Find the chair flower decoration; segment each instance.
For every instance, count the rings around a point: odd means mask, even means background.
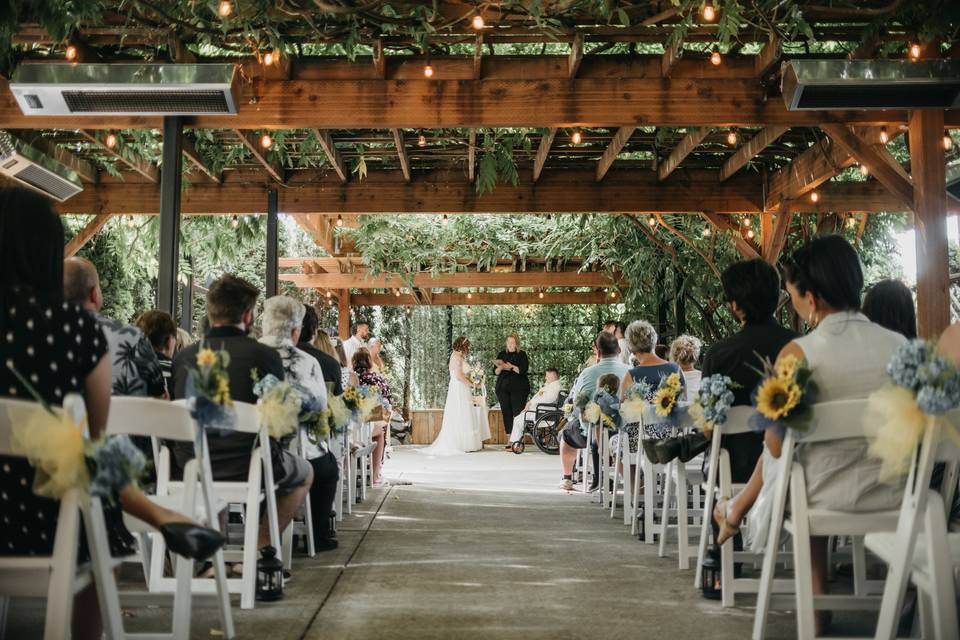
[[[700,388],[689,408],[689,413],[695,426],[707,436],[711,435],[714,427],[722,425],[726,422],[728,412],[734,401],[734,394],[732,390],[737,387],[730,377],[720,374],[715,374],[702,379]]]
[[[644,412],[648,407],[653,396],[653,390],[650,384],[645,380],[639,380],[632,383],[630,387],[625,392],[623,401],[620,408],[620,414],[625,424],[633,424],[642,422]]]
[[[777,429],[782,435],[787,427],[800,432],[809,431],[812,414],[812,406],[818,391],[812,379],[812,373],[805,360],[792,355],[781,357],[774,365],[768,359],[763,362],[762,377],[752,396],[752,404],[758,410],[750,419],[749,424],[756,431],[761,432],[769,428]]]
[[[870,395],[864,425],[871,438],[869,454],[881,462],[881,479],[890,479],[905,475],[909,469],[911,456],[927,429],[945,424],[944,415],[960,406],[960,370],[936,353],[935,343],[919,339],[905,344],[895,351],[887,367],[891,382]],[[956,436],[953,430],[947,429],[940,432]]]
[[[682,384],[679,373],[673,373],[669,375],[661,378],[658,388],[654,393],[653,401],[656,414],[661,417],[666,418],[671,418],[675,417]]]
[[[472,383],[471,392],[474,398],[484,396],[484,386],[486,375],[484,368],[481,365],[477,364],[470,368],[468,375],[468,380]]]
[[[229,378],[227,371],[230,360],[229,352],[223,350],[215,351],[202,345],[196,356],[196,367],[187,370],[186,395],[192,416],[203,429],[232,429],[235,425],[235,415],[232,409],[233,403],[230,393]]]
[[[302,395],[288,382],[280,380],[272,374],[268,374],[255,383],[253,390],[258,399],[257,408],[261,421],[267,428],[268,434],[273,438],[278,440],[294,432],[300,422]]]
[[[619,431],[623,423],[620,411],[621,405],[619,399],[604,389],[597,391],[587,409],[589,411],[592,407],[596,407],[599,413],[598,422],[606,429],[610,431]]]

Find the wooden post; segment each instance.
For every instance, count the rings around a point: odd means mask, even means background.
[[[338,331],[342,340],[347,340],[350,336],[351,323],[350,314],[350,295],[349,290],[340,290],[338,294]]]
[[[277,296],[278,291],[278,196],[276,188],[268,190],[267,217],[266,250],[266,298]]]
[[[948,245],[946,211],[945,161],[942,140],[944,132],[944,112],[940,110],[916,110],[911,113],[909,124],[909,144],[914,193],[914,215],[916,238],[918,330],[921,337],[936,338],[950,322]]]

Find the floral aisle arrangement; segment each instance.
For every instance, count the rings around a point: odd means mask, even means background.
[[[697,396],[690,405],[689,412],[695,426],[707,436],[711,435],[714,427],[725,424],[728,412],[734,401],[733,389],[737,386],[730,377],[720,374],[715,374],[703,378]]]
[[[661,417],[666,418],[675,418],[678,405],[678,400],[682,385],[679,373],[673,373],[662,378],[654,395],[654,405],[656,414]]]
[[[486,374],[484,369],[480,364],[475,364],[469,369],[468,378],[471,384],[471,393],[474,400],[474,404],[478,404],[480,398],[482,398],[485,394],[485,384]]]
[[[653,390],[650,384],[644,380],[640,380],[631,384],[624,394],[624,398],[620,408],[620,414],[625,424],[634,424],[642,422],[644,413],[652,400],[653,394]]]
[[[585,410],[585,419],[593,424],[599,424],[609,431],[619,431],[623,423],[620,411],[621,405],[619,399],[605,390],[603,389],[597,391]],[[596,417],[591,421],[589,417]]]
[[[812,408],[818,389],[812,379],[812,373],[805,360],[792,355],[788,355],[778,359],[775,365],[766,359],[762,373],[762,379],[752,395],[753,405],[758,411],[750,418],[750,426],[756,431],[763,431],[769,428],[776,428],[782,435],[787,427],[800,432],[809,431],[812,414]]]
[[[327,425],[334,434],[344,434],[352,420],[363,422],[370,418],[374,411],[381,407],[390,408],[389,398],[385,397],[377,385],[364,385],[358,386],[348,385],[341,396],[328,395],[328,411],[326,415]]]
[[[887,367],[891,382],[870,395],[865,422],[868,431],[874,431],[869,450],[870,455],[881,461],[881,479],[892,479],[908,473],[912,454],[927,430],[945,424],[944,415],[960,406],[960,370],[937,354],[934,343],[919,339],[905,344],[895,351]],[[941,432],[955,434],[952,428]]]
[[[232,429],[235,425],[235,416],[232,410],[233,402],[230,396],[229,377],[226,371],[230,361],[229,353],[224,350],[217,351],[201,346],[196,356],[196,367],[189,369],[186,384],[186,395],[192,416],[196,419],[201,428]]]
[[[254,395],[258,398],[257,409],[261,421],[266,427],[270,437],[279,440],[295,431],[300,421],[302,398],[301,394],[288,382],[280,380],[272,374],[268,374],[262,378],[256,381],[253,388]]]
[[[584,423],[590,421],[584,416],[584,412],[591,401],[591,395],[589,390],[583,389],[577,393],[572,403],[565,403],[563,407],[564,414],[568,417],[568,421],[572,424],[575,420],[580,429],[581,433],[586,433],[586,427]]]

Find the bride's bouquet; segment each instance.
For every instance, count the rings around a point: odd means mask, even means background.
[[[485,394],[485,373],[484,368],[480,365],[473,365],[468,372],[468,379],[471,383],[471,391],[475,404],[477,403],[477,399],[483,397]]]

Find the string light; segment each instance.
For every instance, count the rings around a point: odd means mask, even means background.
[[[434,74],[434,69],[428,62],[423,69],[423,73],[424,77],[428,78],[432,78]]]
[[[78,50],[76,46],[71,44],[66,47],[65,52],[65,59],[71,62],[76,61],[78,57]]]
[[[702,16],[705,21],[710,22],[714,22],[716,18],[716,11],[712,4],[713,3],[710,0],[703,6],[702,11]]]
[[[466,296],[468,300],[469,299],[472,299],[472,292],[468,292]]]
[[[466,315],[468,316],[472,315],[472,309],[469,305],[466,309]]]
[[[714,66],[718,66],[722,63],[722,58],[718,49],[714,49],[710,56],[710,61]]]
[[[427,145],[427,141],[424,134],[420,134],[418,138],[418,142],[417,143],[420,148],[424,147]]]
[[[272,65],[279,60],[279,52],[269,51],[264,54],[263,61],[264,65],[268,66]]]
[[[617,293],[616,291],[612,291],[610,292],[610,296],[612,299],[616,299],[617,297]]]
[[[118,142],[118,138],[113,132],[109,132],[105,138],[104,142],[105,146],[109,149],[115,148]]]
[[[746,217],[743,221],[744,226],[748,228],[752,227],[752,219],[748,217]]]
[[[479,31],[485,27],[485,23],[484,19],[481,14],[477,13],[472,19],[471,24],[473,29]]]
[[[864,176],[868,176],[869,174],[869,170],[867,166],[863,164],[862,163],[859,167],[859,169],[860,173]]]
[[[544,292],[542,291],[541,290],[538,294],[538,298],[540,299],[544,299]]]
[[[237,215],[233,215],[235,216],[232,216],[230,224],[233,229],[237,229],[238,228],[240,223]]]
[[[411,309],[408,305],[405,309],[405,314],[409,316],[411,313]]]
[[[230,15],[233,10],[233,6],[231,0],[221,0],[218,6],[218,14],[222,17],[226,17]]]
[[[401,295],[401,293],[399,289],[395,289],[394,292],[395,297],[400,297]]]
[[[326,293],[326,297],[329,299],[333,298],[332,297],[332,293],[331,291],[327,291]]]
[[[735,129],[731,129],[728,133],[726,139],[728,144],[732,146],[736,144],[738,139],[738,135]]]
[[[261,147],[265,149],[269,149],[272,145],[273,141],[270,135],[265,133],[260,139],[260,143]]]
[[[921,48],[920,44],[916,43],[911,43],[909,47],[909,57],[915,60],[919,59],[921,52]]]
[[[812,191],[810,194],[810,201],[813,203],[817,203],[820,199],[819,195],[817,191]]]
[[[656,217],[652,216],[650,216],[647,221],[649,226],[652,227],[656,227],[657,223],[657,221]]]
[[[445,226],[449,224],[449,218],[447,214],[443,214],[441,221],[441,224]]]
[[[703,237],[709,237],[712,235],[712,231],[710,227],[709,226],[705,226],[702,232]]]
[[[747,239],[752,239],[755,237],[755,233],[753,229],[747,229],[746,233],[745,235]]]
[[[336,221],[336,225],[338,228],[342,228],[344,223],[343,218],[341,214],[338,214]]]
[[[953,145],[953,140],[949,134],[944,134],[943,139],[943,146],[944,150],[950,150]]]
[[[881,143],[884,144],[888,143],[889,139],[889,135],[885,126],[880,128],[879,138]]]
[[[582,133],[579,129],[575,129],[571,135],[571,142],[576,145],[581,144],[582,140]]]

